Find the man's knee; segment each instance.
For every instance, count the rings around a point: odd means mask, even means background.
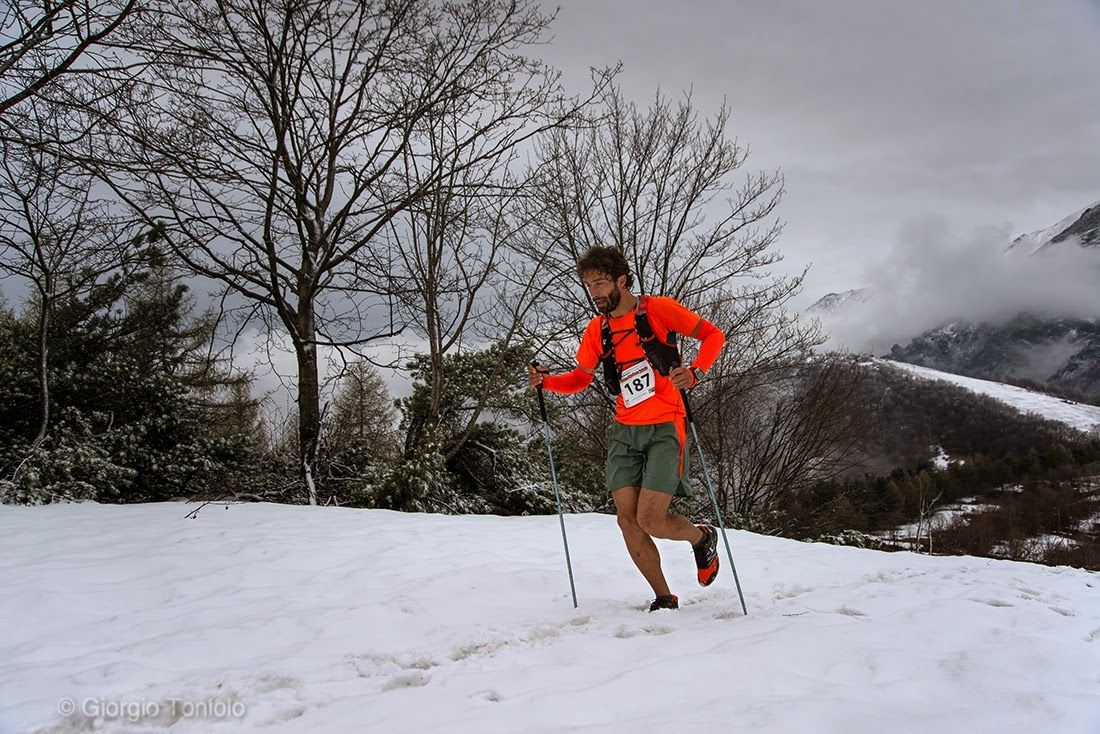
[[[633,511],[628,512],[619,510],[617,513],[617,522],[620,529],[624,535],[640,532],[641,530],[638,520]]]
[[[637,523],[643,531],[652,536],[659,536],[665,525],[667,519],[668,513],[667,509],[647,509],[639,508],[637,519]]]
[[[637,522],[638,502],[638,487],[624,486],[612,492],[612,497],[615,504],[617,521],[619,527],[624,534],[641,532]]]

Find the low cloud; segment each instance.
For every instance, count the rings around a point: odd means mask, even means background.
[[[953,232],[942,220],[926,219],[906,224],[888,255],[867,270],[866,282],[873,295],[864,303],[854,303],[840,313],[821,318],[830,339],[827,348],[883,354],[894,344],[904,344],[929,329],[951,322],[1002,322],[1024,312],[1042,315],[1100,319],[1100,247],[1084,248],[1067,239],[1034,256],[1018,247],[1005,251],[1012,234],[1005,228],[988,228],[966,233]]]

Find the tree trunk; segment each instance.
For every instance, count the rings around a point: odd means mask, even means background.
[[[50,304],[50,298],[43,296],[38,327],[38,334],[39,346],[37,364],[38,372],[40,413],[40,424],[39,429],[32,443],[32,448],[36,448],[44,442],[47,433],[49,421],[48,355],[49,312]]]
[[[313,472],[316,462],[320,429],[319,382],[315,334],[316,326],[312,301],[302,298],[298,314],[298,332],[295,344],[298,372],[299,453],[300,459],[300,478],[302,487],[306,490],[310,505],[317,505],[317,493]]]

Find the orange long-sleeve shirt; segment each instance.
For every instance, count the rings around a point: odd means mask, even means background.
[[[670,297],[648,296],[645,308],[655,335],[666,343],[670,330],[689,337],[697,333],[704,338],[699,355],[692,365],[707,370],[716,358],[725,340],[724,333]],[[616,421],[629,425],[649,425],[677,420],[686,414],[681,396],[668,377],[654,371],[656,394],[630,408],[625,406],[622,395],[618,396],[616,404]],[[632,310],[623,316],[611,319],[610,325],[613,338],[615,357],[620,366],[629,366],[645,359],[645,353],[635,329],[635,312]],[[604,317],[600,315],[591,320],[584,331],[577,354],[577,363],[589,372],[597,369],[602,351],[601,324]]]

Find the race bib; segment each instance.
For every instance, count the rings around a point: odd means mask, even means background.
[[[656,391],[654,375],[652,368],[647,360],[643,360],[624,370],[620,379],[621,394],[625,408],[630,408],[654,396]]]

